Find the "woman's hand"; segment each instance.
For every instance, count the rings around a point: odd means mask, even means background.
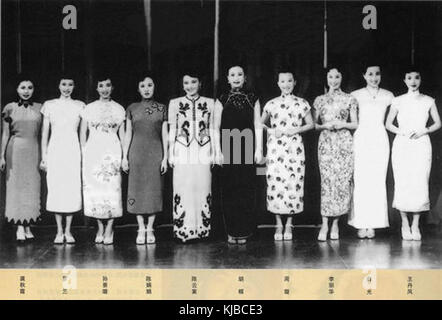
[[[160,171],[161,175],[165,174],[167,172],[168,166],[167,159],[165,158],[163,158],[161,162]]]
[[[334,130],[334,120],[333,122],[329,122],[325,123],[322,125],[323,129],[328,130]]]
[[[129,163],[127,158],[124,158],[122,159],[121,168],[124,173],[128,173],[129,169]]]
[[[425,129],[423,130],[418,131],[414,131],[410,134],[409,138],[412,139],[418,139],[422,137],[423,136],[427,135],[428,131]]]
[[[340,121],[334,121],[333,124],[333,129],[336,130],[340,130],[346,127],[345,126],[346,124],[344,122]]]
[[[4,171],[6,167],[6,162],[4,157],[3,157],[1,158],[0,159],[0,171]]]
[[[175,158],[172,152],[170,152],[168,159],[169,164],[171,168],[174,168],[175,164]]]
[[[47,170],[47,163],[46,159],[42,159],[40,163],[40,169],[46,172]]]
[[[224,163],[224,157],[222,152],[219,152],[216,158],[216,164],[222,167]]]

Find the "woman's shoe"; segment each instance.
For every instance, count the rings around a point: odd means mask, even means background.
[[[419,228],[412,228],[411,231],[412,240],[419,241],[421,240],[421,234]]]
[[[98,244],[99,244],[103,243],[104,237],[102,233],[98,233],[98,231],[95,238],[95,243]]]
[[[57,234],[53,242],[55,244],[63,244],[64,242],[64,235],[62,234]]]
[[[282,229],[283,231],[283,226],[277,226],[276,229],[274,236],[274,240],[277,241],[281,241],[283,238]]]
[[[110,236],[107,237],[106,235],[103,240],[103,244],[108,245],[114,244],[113,243],[113,239],[114,233],[112,232]]]
[[[146,229],[146,243],[149,244],[153,244],[157,241],[156,240],[154,233],[154,229],[150,228]]]
[[[292,231],[293,226],[291,225],[286,225],[285,228],[283,235],[283,239],[286,240],[292,240],[293,236]]]
[[[333,240],[338,240],[339,238],[339,230],[338,228],[334,228],[332,227],[330,234],[330,239]]]
[[[237,244],[237,240],[231,236],[229,234],[228,237],[227,242],[230,244]]]
[[[362,239],[368,236],[367,235],[367,234],[365,229],[358,229],[357,236],[358,234],[358,238]]]
[[[25,238],[30,240],[34,239],[34,236],[31,231],[30,227],[25,227],[25,232],[24,230]]]
[[[375,230],[373,229],[367,229],[367,233],[366,234],[367,238],[371,239],[375,237]]]
[[[145,229],[138,229],[137,233],[136,242],[137,245],[144,245],[146,242],[146,236]]]
[[[23,242],[27,239],[26,238],[25,234],[24,229],[19,227],[17,230],[16,235],[16,237],[17,241],[22,242]]]
[[[76,242],[74,238],[71,234],[66,234],[66,232],[64,236],[67,244],[74,244]]]
[[[403,241],[404,240],[411,240],[413,239],[412,234],[409,227],[407,226],[402,226],[401,231]]]
[[[246,244],[247,243],[247,239],[237,239],[237,241],[236,239],[237,243],[243,245],[241,244]]]
[[[318,235],[318,241],[326,241],[327,239],[328,228],[322,228],[322,226]]]

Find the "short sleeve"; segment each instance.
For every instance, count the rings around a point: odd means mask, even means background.
[[[2,118],[8,123],[12,122],[11,116],[13,105],[11,104],[7,104],[4,108],[1,114]]]
[[[358,110],[358,103],[355,97],[351,95],[349,95],[349,102],[348,106],[350,111],[354,111],[357,112]]]
[[[45,102],[44,102],[41,109],[40,110],[41,113],[43,114],[44,118],[50,119],[50,105],[47,101]]]
[[[160,105],[160,109],[162,113],[162,120],[163,122],[167,122],[168,120],[168,109],[165,105],[161,104]]]
[[[80,116],[82,120],[88,121],[89,111],[88,113],[89,107],[88,105],[85,105],[80,112]]]
[[[170,128],[175,128],[176,124],[176,105],[174,100],[170,100],[167,113],[168,113],[168,122],[170,126]]]
[[[397,98],[396,97],[392,99],[391,102],[391,107],[397,110],[398,112],[400,108],[400,105]]]
[[[126,111],[123,106],[122,106],[118,104],[117,113],[116,112],[118,123],[120,124],[124,122],[126,118]]]
[[[306,101],[307,100],[302,99],[302,116],[303,118],[310,112],[311,108],[310,104]]]
[[[315,98],[313,105],[314,110],[317,112],[320,110],[322,102],[322,96],[319,96]]]
[[[134,119],[133,118],[133,113],[132,115],[133,109],[133,104],[131,104],[126,110],[126,118],[130,120]]]
[[[265,113],[269,115],[271,115],[273,109],[274,103],[272,100],[270,101],[268,101],[265,105],[263,109],[263,113]]]

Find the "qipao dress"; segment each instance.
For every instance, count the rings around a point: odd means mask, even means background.
[[[83,151],[83,183],[84,215],[99,219],[108,219],[122,217],[121,165],[122,153],[121,143],[117,133],[125,118],[125,110],[121,105],[112,100],[108,101],[102,101],[98,100],[87,105],[82,113],[82,119],[88,122],[89,136]]]
[[[2,112],[2,117],[9,124],[10,137],[6,150],[6,201],[5,216],[7,220],[16,223],[26,223],[35,222],[40,215],[40,201],[41,181],[39,169],[40,155],[39,142],[38,138],[40,132],[42,117],[40,112],[41,104],[28,101],[21,101],[7,104]]]
[[[170,130],[170,135],[174,141],[173,156],[175,162],[173,170],[173,230],[174,236],[182,241],[205,238],[209,236],[211,226],[210,222],[212,202],[211,181],[211,170],[212,154],[211,137],[210,133],[215,104],[213,99],[200,96],[193,100],[185,96],[170,100],[168,115]]]
[[[267,146],[267,208],[271,213],[290,215],[302,212],[304,208],[305,154],[303,140],[300,134],[290,135],[283,135],[278,138],[274,135],[268,135]],[[307,101],[293,95],[283,95],[269,101],[265,106],[263,112],[270,116],[270,128],[283,131],[302,126],[304,117],[310,111],[310,107]]]
[[[393,207],[401,211],[410,212],[416,212],[428,211],[430,207],[429,194],[429,180],[432,158],[432,148],[430,138],[427,134],[417,139],[412,139],[410,134],[406,135],[396,135],[393,142],[392,151],[392,161],[394,180],[394,194]],[[429,96],[415,92],[411,92],[397,97],[392,100],[392,106],[398,110],[397,119],[399,129],[404,132],[418,132],[425,129],[428,121],[431,107],[435,104],[435,100]]]
[[[60,98],[47,101],[43,104],[41,111],[44,117],[48,119],[50,123],[50,137],[47,149],[47,173],[46,177],[48,190],[46,208],[47,211],[59,213],[73,213],[81,210],[82,206],[81,175],[81,153],[79,140],[78,129],[81,118],[81,113],[85,106],[83,102],[69,98],[65,99]]]
[[[372,95],[367,88],[363,88],[350,93],[357,99],[359,111],[358,116],[359,120],[358,127],[354,135],[354,184],[353,207],[349,217],[348,223],[358,229],[366,229],[385,228],[389,226],[388,216],[387,197],[386,180],[390,151],[388,136],[384,124],[386,111],[391,102],[394,97],[391,92],[380,88],[376,95]]]
[[[223,107],[220,127],[221,129],[221,147],[224,161],[220,176],[221,202],[227,234],[236,239],[245,239],[251,236],[256,227],[257,220],[256,207],[256,168],[254,162],[255,141],[254,132],[254,107],[258,99],[254,93],[240,89],[234,89],[220,96],[220,101]]]
[[[353,183],[352,181],[353,177],[354,162],[353,155],[353,137],[348,129],[341,129],[339,130],[322,130],[318,143],[318,157],[321,180],[321,214],[325,217],[337,217],[348,213],[351,207]],[[314,102],[314,108],[323,124],[336,120],[343,121],[347,121],[352,110],[356,111],[358,105],[355,98],[339,89],[331,93],[329,92],[316,98]]]
[[[131,104],[126,111],[127,117],[132,123],[133,135],[128,155],[129,167],[127,209],[129,213],[138,214],[148,214],[161,212],[163,209],[163,184],[160,170],[161,162],[163,157],[162,136],[162,126],[164,121],[167,121],[167,110],[166,106],[153,100],[148,100]]]

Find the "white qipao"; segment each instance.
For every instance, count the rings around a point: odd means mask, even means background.
[[[69,213],[79,211],[82,207],[81,184],[81,156],[78,132],[81,113],[85,106],[82,101],[70,99],[55,99],[44,102],[41,112],[50,123],[51,134],[47,150],[47,185],[48,191],[46,209],[50,211],[62,213]]]
[[[388,217],[387,200],[386,179],[390,150],[388,136],[384,124],[386,111],[391,102],[394,97],[390,91],[381,89],[374,95],[369,92],[367,88],[363,88],[350,93],[358,100],[359,112],[358,116],[359,120],[358,127],[354,135],[354,183],[353,206],[348,223],[354,227],[359,229],[368,228],[384,228],[389,226]]]
[[[392,152],[392,161],[395,185],[393,207],[399,210],[407,212],[419,212],[429,210],[429,185],[428,185],[432,159],[432,148],[429,136],[425,135],[417,139],[411,139],[409,135],[396,135],[393,143]],[[435,104],[434,99],[418,92],[401,95],[393,99],[392,104],[398,111],[397,118],[399,129],[404,132],[421,131],[425,129],[428,121],[430,108]]]

